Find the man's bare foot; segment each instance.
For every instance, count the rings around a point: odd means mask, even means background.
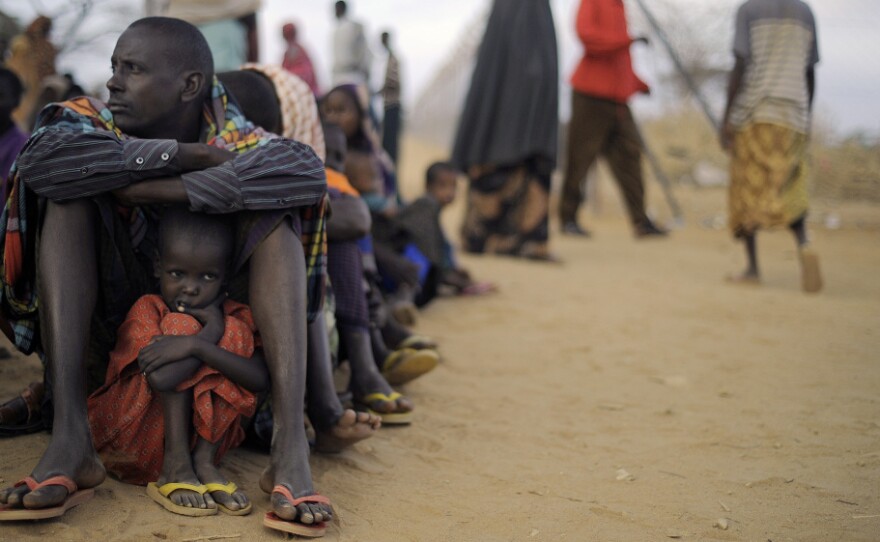
[[[738,275],[728,275],[725,279],[726,283],[741,285],[757,286],[761,284],[760,277],[756,272],[746,271]]]
[[[293,482],[285,480],[295,481],[298,477],[291,474],[281,476],[281,469],[272,464],[263,473],[260,480],[260,486],[263,491],[270,494],[272,510],[279,518],[289,521],[297,521],[306,525],[310,525],[333,520],[333,510],[329,505],[318,503],[302,503],[294,507],[290,503],[287,498],[272,489],[277,485],[285,485],[295,498],[299,498],[315,494],[310,480],[301,486],[307,488],[299,491],[292,490]],[[294,461],[286,462],[287,470],[291,471],[295,470]]]
[[[381,425],[381,417],[365,412],[356,412],[350,409],[346,409],[335,425],[324,431],[317,432],[315,450],[326,453],[337,453],[357,442],[373,436]]]
[[[77,438],[68,438],[59,431],[54,434],[46,450],[32,473],[32,477],[39,482],[54,476],[67,476],[81,489],[93,488],[101,484],[106,477],[106,472],[94,449],[89,435]],[[49,486],[31,491],[24,485],[17,487],[10,487],[0,491],[0,503],[12,506],[33,509],[49,508],[62,504],[69,496],[68,490],[62,486]]]
[[[197,442],[192,458],[193,467],[198,478],[202,484],[215,484],[226,485],[230,482],[222,475],[213,463],[216,451],[216,446],[201,438]],[[231,511],[243,510],[251,504],[248,496],[242,491],[238,489],[231,493],[224,491],[213,491],[208,494],[216,504]]]

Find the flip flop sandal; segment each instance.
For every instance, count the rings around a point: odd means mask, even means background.
[[[218,513],[218,508],[214,507],[210,508],[197,508],[178,505],[171,500],[169,496],[174,490],[184,489],[193,491],[202,495],[208,491],[206,485],[198,485],[183,483],[172,482],[159,486],[154,482],[150,482],[147,486],[146,491],[147,495],[153,500],[167,510],[173,513],[185,516],[194,517],[199,517],[215,515]]]
[[[20,395],[0,406],[0,437],[10,437],[37,432],[44,428],[41,413],[41,402],[44,388],[42,382],[32,382]]]
[[[94,495],[94,488],[79,490],[76,483],[70,478],[62,475],[48,478],[42,482],[38,482],[33,478],[29,476],[16,483],[15,488],[25,485],[32,491],[45,487],[54,486],[64,487],[68,491],[68,495],[62,503],[51,508],[33,509],[13,507],[6,505],[0,506],[0,521],[29,520],[37,520],[53,518],[64,515],[66,511],[91,499]]]
[[[409,336],[397,345],[397,350],[408,348],[419,350],[429,349],[432,350],[436,350],[438,346],[434,340],[425,336],[413,334]]]
[[[407,425],[411,423],[413,415],[411,411],[407,412],[380,412],[373,409],[370,406],[377,402],[393,402],[404,396],[398,392],[393,392],[387,395],[381,392],[374,392],[363,397],[356,401],[356,407],[357,407],[381,418],[383,425]]]
[[[409,348],[395,350],[388,355],[383,363],[382,374],[389,384],[396,386],[413,380],[433,370],[439,362],[439,356],[434,350],[417,350]]]
[[[324,536],[326,532],[326,522],[322,522],[309,525],[293,520],[285,520],[276,515],[274,512],[267,512],[264,517],[263,521],[263,525],[271,529],[304,537],[316,538]],[[330,500],[326,497],[318,494],[315,494],[295,499],[288,488],[282,485],[277,485],[273,488],[272,493],[279,493],[294,507],[302,503],[310,503],[325,504],[332,507]]]
[[[217,491],[233,495],[239,488],[235,483],[230,481],[226,484],[214,483],[208,483],[204,485],[209,493]],[[236,510],[231,509],[220,503],[215,501],[220,511],[226,514],[234,516],[242,516],[250,514],[253,508],[253,503],[250,502],[243,508]]]
[[[497,292],[497,287],[494,283],[488,282],[474,282],[461,290],[460,294],[464,296],[476,296]]]

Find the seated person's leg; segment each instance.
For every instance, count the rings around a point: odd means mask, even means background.
[[[329,520],[333,517],[331,506],[319,503],[302,503],[294,508],[281,493],[273,491],[275,486],[285,486],[295,498],[314,494],[308,459],[309,451],[304,428],[303,407],[306,380],[307,311],[306,276],[306,263],[302,243],[290,225],[285,220],[259,243],[250,258],[249,298],[257,327],[260,331],[271,380],[272,409],[275,427],[269,466],[260,479],[261,488],[272,495],[271,501],[273,510],[283,520],[295,520],[308,524]]]
[[[320,316],[308,325],[309,333],[307,387],[308,391],[307,408],[311,420],[316,430],[316,450],[323,452],[338,452],[356,442],[372,436],[381,424],[380,417],[366,412],[357,412],[343,407],[336,392],[333,379],[329,341],[324,317]]]
[[[62,204],[47,202],[42,226],[38,265],[42,343],[50,371],[53,376],[54,412],[54,429],[48,446],[31,475],[39,482],[57,474],[70,478],[78,488],[93,488],[104,481],[105,471],[93,447],[87,416],[85,356],[89,338],[90,320],[95,307],[98,277],[97,258],[97,213],[93,203],[83,199]],[[49,486],[29,492],[26,486],[0,491],[0,502],[28,508],[47,508],[61,503],[68,497],[68,490],[62,486]]]
[[[213,444],[199,436],[192,454],[192,464],[199,481],[206,485],[229,486],[229,481],[220,472],[214,464],[214,459],[223,439]],[[218,506],[226,509],[228,514],[248,513],[252,507],[248,496],[242,491],[238,489],[222,490],[212,490],[209,486],[209,493],[206,493],[206,498],[211,497]]]
[[[415,405],[407,398],[396,394],[380,372],[373,357],[371,343],[368,328],[348,326],[339,323],[340,340],[352,369],[351,389],[356,401],[379,415],[387,423],[394,423],[395,419],[392,415],[406,414],[412,411]],[[401,419],[400,423],[409,421]]]
[[[160,489],[164,484],[181,483],[201,486],[201,482],[194,469],[190,449],[190,429],[193,412],[192,407],[192,392],[189,390],[181,392],[160,392],[164,423],[164,451],[162,469],[154,489]],[[181,488],[174,490],[164,497],[156,491],[152,493],[148,487],[148,494],[161,505],[175,513],[175,506],[190,509],[216,509],[216,503],[210,494]]]

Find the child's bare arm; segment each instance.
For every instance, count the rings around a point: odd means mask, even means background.
[[[201,331],[194,336],[158,336],[138,354],[138,361],[141,369],[153,388],[159,391],[172,391],[182,382],[193,375],[202,363],[193,353],[197,345],[195,338],[215,345],[222,337],[225,330],[225,323],[221,307],[226,296],[221,296],[213,303],[204,309],[192,309],[183,307],[183,311],[197,318],[203,326]]]
[[[191,355],[197,336],[158,336],[148,345],[141,350],[138,356],[138,362],[142,372],[146,376],[151,387],[158,391],[172,391],[182,382],[193,375],[202,363]]]
[[[267,390],[270,383],[268,370],[261,350],[256,350],[251,358],[245,358],[223,349],[216,345],[199,339],[194,351],[194,357],[198,359],[205,364],[221,373],[232,381],[250,391],[259,392]]]

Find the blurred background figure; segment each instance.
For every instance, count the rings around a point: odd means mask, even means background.
[[[495,0],[477,56],[476,64],[453,146],[452,164],[467,175],[470,181],[465,222],[463,226],[463,249],[469,252],[506,254],[541,260],[553,260],[548,248],[548,212],[551,175],[556,166],[558,121],[558,68],[556,35],[549,0]]]
[[[818,256],[809,244],[806,227],[808,207],[808,140],[815,87],[815,66],[819,59],[815,19],[810,7],[800,0],[748,0],[737,10],[733,48],[736,63],[729,78],[728,99],[720,135],[722,147],[730,152],[729,225],[735,237],[743,241],[748,265],[742,275],[730,277],[733,282],[756,284],[760,282],[756,243],[758,229],[787,225],[794,234],[802,268],[802,288],[807,292],[818,292],[822,287]]]
[[[282,62],[282,67],[289,72],[297,76],[305,82],[311,89],[313,94],[318,95],[319,90],[313,64],[309,55],[302,45],[298,40],[298,32],[295,23],[287,23],[282,28],[282,35],[287,45]]]
[[[11,41],[19,34],[21,30],[16,20],[11,17],[2,11],[0,11],[0,63],[4,62],[7,56]]]
[[[7,178],[12,165],[29,137],[26,133],[19,129],[13,120],[12,113],[18,106],[23,92],[23,85],[14,72],[5,68],[0,68],[0,179],[2,186],[0,193],[5,202],[7,195]]]
[[[645,210],[645,192],[641,161],[642,141],[628,103],[631,96],[637,93],[649,93],[649,87],[633,72],[630,47],[635,42],[647,42],[647,37],[631,38],[628,31],[624,5],[621,0],[582,0],[577,14],[576,25],[577,35],[584,48],[584,54],[571,78],[572,91],[572,110],[568,138],[566,168],[559,208],[562,233],[586,237],[590,234],[577,223],[577,213],[584,200],[587,172],[600,155],[604,156],[623,195],[630,220],[636,237],[663,236],[667,233],[653,224]]]
[[[342,84],[354,84],[369,87],[370,73],[370,67],[372,60],[372,54],[368,46],[363,25],[359,22],[349,17],[347,3],[342,0],[338,0],[334,6],[337,23],[333,33],[332,81],[333,87]]]
[[[13,117],[18,126],[24,130],[29,132],[32,113],[36,105],[42,89],[43,80],[47,77],[56,73],[55,65],[57,52],[56,47],[48,40],[52,27],[52,20],[44,16],[39,16],[29,25],[23,33],[13,39],[10,48],[10,55],[5,65],[16,74],[24,85],[24,93],[18,108],[13,112]]]
[[[401,95],[401,81],[399,61],[391,46],[391,34],[386,31],[381,34],[381,42],[387,53],[387,60],[383,87],[380,90],[384,106],[382,125],[382,145],[396,167],[398,163],[399,144],[402,120]]]
[[[246,62],[257,62],[259,55],[257,18],[256,13],[261,7],[261,0],[216,0],[209,2],[202,0],[171,0],[165,9],[153,14],[183,19],[197,26],[207,40],[213,55],[215,73],[237,69]]]

